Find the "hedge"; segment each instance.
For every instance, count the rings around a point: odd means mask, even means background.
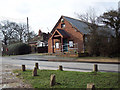
[[[13,55],[18,55],[29,54],[31,52],[31,48],[28,44],[22,43],[15,43],[17,44],[12,44],[8,46],[8,53],[6,54]]]

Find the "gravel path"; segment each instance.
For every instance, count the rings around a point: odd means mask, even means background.
[[[22,79],[17,78],[17,74],[15,74],[11,71],[17,69],[20,69],[20,67],[14,65],[4,64],[6,65],[2,64],[1,63],[0,67],[2,67],[2,69],[0,69],[0,89],[5,88],[31,88],[31,86],[27,84],[25,84],[22,80]]]

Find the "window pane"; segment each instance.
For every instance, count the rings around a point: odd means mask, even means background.
[[[65,24],[61,24],[61,28],[65,28]]]
[[[56,43],[56,48],[59,48],[59,43]]]
[[[61,19],[61,22],[64,22],[64,19]]]
[[[73,47],[73,41],[69,41],[69,47]]]
[[[88,40],[86,36],[85,38],[85,42],[89,41]]]

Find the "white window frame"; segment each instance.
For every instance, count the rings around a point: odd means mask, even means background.
[[[62,17],[61,22],[64,22],[64,19]]]
[[[63,23],[62,25],[61,23],[61,28],[65,28],[65,23]]]
[[[86,36],[85,38],[85,42],[88,42],[88,38]]]
[[[69,46],[71,49],[74,45],[74,43],[71,39],[69,42]]]

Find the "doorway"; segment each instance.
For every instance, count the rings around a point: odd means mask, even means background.
[[[68,52],[68,46],[67,39],[63,39],[63,52]]]

